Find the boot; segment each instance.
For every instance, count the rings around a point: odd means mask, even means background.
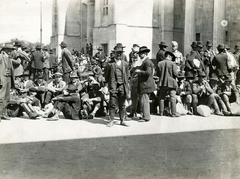
[[[171,112],[171,117],[181,117],[179,116],[181,115],[177,114],[176,109],[176,101],[172,102],[171,103],[171,110],[172,114]]]
[[[110,121],[111,122],[107,123],[107,127],[112,127],[114,123],[113,123],[115,116],[115,109],[110,109],[109,112],[109,117]]]
[[[198,115],[197,108],[197,103],[192,102],[194,103],[192,103],[193,109],[193,113],[194,115]]]
[[[9,120],[12,119],[8,116],[7,112],[7,108],[5,106],[2,110],[2,112],[1,119],[5,120]]]
[[[219,104],[220,108],[221,109],[223,114],[226,116],[230,116],[231,114],[232,113],[228,111],[226,106],[222,100],[219,100]]]
[[[26,103],[21,103],[21,106],[28,115],[30,119],[36,119],[37,118],[37,114],[31,111],[31,110]]]
[[[222,115],[222,114],[219,109],[219,107],[216,101],[214,101],[213,104],[213,108],[215,112],[213,112],[217,115]]]
[[[164,108],[164,100],[160,100],[159,105],[159,115],[162,116],[163,116]]]

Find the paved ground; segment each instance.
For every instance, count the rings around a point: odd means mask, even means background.
[[[130,127],[128,128],[116,125],[111,128],[106,128],[104,119],[97,119],[89,121],[72,121],[64,119],[54,122],[49,122],[42,119],[35,121],[27,119],[14,118],[10,121],[1,121],[0,126],[1,135],[0,140],[0,178],[13,179],[53,179],[57,178],[66,179],[84,178],[91,179],[146,179],[159,179],[179,178],[184,179],[188,178],[231,179],[240,178],[240,117],[235,118],[214,116],[207,118],[192,116],[188,116],[177,118],[173,118],[153,116],[149,123],[139,123],[135,121],[129,121]]]

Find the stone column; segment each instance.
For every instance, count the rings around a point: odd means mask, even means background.
[[[191,44],[195,39],[195,1],[197,0],[185,0],[185,14],[184,31],[184,55],[191,51]]]
[[[93,35],[94,19],[94,4],[93,2],[89,2],[85,4],[87,4],[87,43],[93,43]]]
[[[214,7],[213,24],[213,49],[214,49],[219,45],[217,44],[225,43],[225,27],[222,26],[221,23],[222,20],[225,20],[226,16],[225,15],[225,0],[214,0]]]

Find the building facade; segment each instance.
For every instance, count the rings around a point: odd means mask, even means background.
[[[51,46],[59,49],[58,44],[63,40],[68,44],[70,49],[76,49],[80,51],[83,47],[85,49],[86,44],[92,43],[94,52],[100,45],[108,55],[117,43],[122,43],[125,47],[125,53],[128,54],[131,50],[132,45],[137,42],[140,46],[144,45],[151,49],[150,57],[154,59],[159,48],[158,45],[161,41],[166,41],[168,45],[168,50],[171,50],[171,41],[174,40],[179,43],[179,50],[186,55],[191,49],[190,44],[195,40],[200,40],[204,42],[211,40],[214,45],[214,49],[220,43],[227,43],[232,48],[240,42],[240,25],[239,21],[240,1],[230,0],[138,0],[53,0],[53,30],[51,40]]]

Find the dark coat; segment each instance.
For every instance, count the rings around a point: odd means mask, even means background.
[[[116,67],[116,63],[114,62],[112,63],[108,63],[106,67],[105,68],[105,74],[104,72],[106,82],[108,83],[109,92],[112,93],[117,93],[117,80]],[[123,78],[123,83],[125,91],[125,92],[128,96],[129,92],[129,87],[128,83],[129,75],[129,67],[127,62],[123,61],[122,60]]]
[[[158,63],[158,68],[159,86],[160,88],[165,87],[170,88],[174,88],[176,89],[178,85],[177,84],[176,78],[178,74],[177,66],[175,62],[169,60],[165,60]]]
[[[58,66],[58,60],[56,55],[52,54],[50,54],[49,57],[49,67],[50,69],[55,68]]]
[[[165,58],[165,54],[166,50],[161,50],[161,49],[157,52],[156,59],[157,63],[164,60]]]
[[[221,53],[219,54],[218,54],[214,57],[212,62],[212,66],[215,66],[216,68],[216,72],[217,76],[228,76],[230,69],[228,67],[228,62],[227,64],[228,58],[226,53]]]
[[[186,95],[192,94],[192,88],[191,84],[187,81],[183,81],[183,89],[180,88],[180,84],[179,83],[176,91],[177,96],[178,95],[182,92],[185,92],[185,96]]]
[[[155,83],[153,77],[154,69],[154,65],[152,61],[147,57],[143,62],[141,66],[140,67],[140,72],[138,72],[138,83],[139,83],[138,87],[138,91],[140,94],[149,93],[153,93],[151,92],[155,91]]]
[[[70,51],[66,48],[65,47],[62,51],[61,56],[62,66],[63,74],[68,73],[72,71],[73,71],[73,61],[74,63],[73,57]]]
[[[34,68],[40,70],[44,69],[43,68],[43,64],[44,60],[42,53],[40,51],[37,51],[33,52],[33,53],[31,57],[31,60],[34,65]]]

